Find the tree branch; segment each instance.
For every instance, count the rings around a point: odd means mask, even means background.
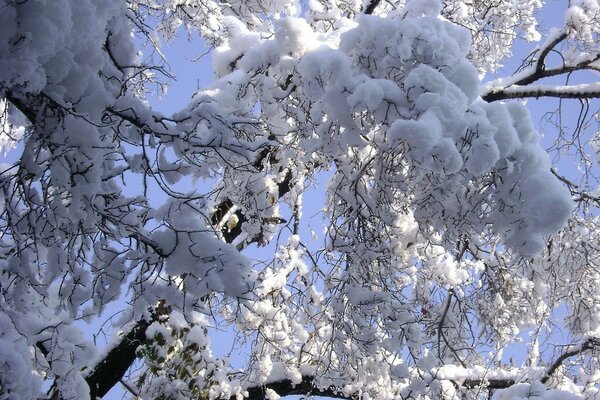
[[[484,101],[491,102],[500,100],[530,98],[551,97],[569,99],[581,99],[600,98],[600,83],[585,84],[566,86],[548,86],[544,85],[534,86],[512,86],[501,89],[493,89],[481,96]]]
[[[108,352],[104,358],[89,372],[85,379],[90,389],[90,397],[94,399],[103,396],[123,379],[126,372],[136,359],[136,351],[138,347],[146,339],[145,332],[149,325],[160,317],[161,312],[157,310],[151,316],[150,321],[143,319],[139,320],[131,330],[125,334],[120,342]],[[14,96],[8,91],[5,97],[29,119],[32,124],[36,123],[47,106],[56,107],[61,106],[42,94],[23,99]],[[120,111],[110,108],[106,112],[130,123],[143,131],[152,129],[141,120],[133,109],[129,109]],[[225,242],[232,243],[242,232],[242,224],[248,220],[241,210],[237,210],[235,215],[239,218],[235,226],[223,227],[222,234]],[[218,226],[226,215],[234,206],[233,202],[228,199],[219,204],[211,215],[210,220],[213,226]],[[155,253],[162,257],[168,256],[156,242],[138,233],[133,233],[130,237],[151,248]],[[272,147],[262,150],[253,164],[259,172],[263,170],[265,160],[275,161]],[[277,183],[279,199],[289,192],[292,187],[292,173],[288,169],[282,181]],[[246,240],[246,244],[262,241],[260,234]],[[155,123],[160,118],[154,115]],[[40,343],[40,351],[45,350]],[[163,123],[163,128],[168,129]]]
[[[555,168],[551,168],[550,170],[553,175],[559,180],[566,185],[570,192],[573,197],[574,201],[579,202],[593,202],[600,205],[600,196],[594,195],[587,191],[583,190],[576,184],[564,176],[559,174]]]
[[[534,82],[541,79],[549,77],[553,77],[559,75],[571,73],[580,70],[593,70],[600,71],[600,69],[592,64],[600,59],[600,54],[597,54],[594,58],[586,60],[574,65],[565,65],[560,67],[548,69],[543,69],[535,73],[525,77],[519,80],[511,85],[517,85],[524,86]]]
[[[569,358],[580,354],[588,350],[591,350],[595,348],[600,346],[600,339],[595,337],[590,337],[581,344],[577,346],[570,347],[555,360],[546,371],[544,375],[540,381],[545,384],[551,377],[554,372],[562,365],[565,360]]]
[[[282,397],[292,395],[306,395],[353,400],[357,400],[360,396],[354,395],[347,396],[341,393],[340,389],[335,387],[321,388],[314,387],[314,377],[310,376],[303,376],[301,382],[297,384],[292,383],[292,381],[288,379],[281,380],[254,387],[246,388],[248,394],[244,396],[245,399],[252,400],[267,400],[267,389],[272,390]],[[233,395],[229,400],[236,400],[237,396]]]
[[[513,84],[515,85],[526,85],[532,83],[537,80],[544,76],[545,66],[545,61],[549,53],[561,42],[567,38],[567,32],[563,30],[560,34],[546,43],[539,52],[539,56],[535,63],[534,72],[527,77],[523,78],[518,81]]]
[[[484,387],[490,390],[497,389],[503,389],[508,388],[512,386],[517,383],[515,380],[509,379],[469,379],[462,382],[462,386],[466,388],[471,389],[479,387]]]
[[[564,64],[555,68],[546,69],[546,59],[559,43],[563,42],[568,36],[568,31],[564,29],[555,36],[551,38],[537,51],[538,56],[532,66],[523,70],[508,78],[498,79],[488,83],[482,92],[481,97],[488,102],[510,99],[535,97],[576,98],[600,98],[600,88],[597,84],[556,86],[529,86],[533,83],[546,78],[588,69],[600,70],[594,63],[600,60],[600,53],[593,54],[571,65]]]
[[[104,396],[110,389],[121,381],[127,370],[137,358],[136,351],[139,345],[146,339],[145,332],[149,325],[159,317],[160,313],[152,314],[152,321],[141,320],[125,335],[119,344],[112,349],[100,363],[99,362],[85,379],[90,388],[90,395],[92,399]],[[241,224],[248,220],[239,209],[236,213],[238,221],[235,226],[227,228],[227,232],[223,231],[224,242],[231,243],[242,233]],[[228,199],[219,204],[210,217],[211,222],[215,227],[220,223],[227,213],[235,205]],[[283,181],[278,184],[280,199],[292,188],[290,171],[285,176]],[[291,394],[299,394],[298,390],[308,386],[290,387],[291,383],[287,386],[274,384],[278,390],[289,390]],[[139,235],[134,237],[141,242],[157,250],[159,246],[147,238]],[[253,396],[258,396],[259,389],[249,389]],[[330,391],[324,391],[322,396],[334,397],[325,393],[334,393]],[[260,240],[256,237],[252,237],[249,243]],[[262,153],[260,158],[267,157],[268,153]]]
[[[282,397],[293,395],[307,395],[352,400],[357,400],[361,397],[358,394],[346,395],[338,388],[334,387],[320,388],[314,386],[314,376],[303,376],[301,382],[297,384],[293,384],[289,379],[280,380],[262,385],[251,387],[246,389],[247,395],[244,395],[244,399],[251,400],[267,400],[267,390],[270,389]],[[482,387],[490,390],[499,389],[505,389],[517,383],[512,379],[468,379],[461,382],[453,381],[456,386],[471,389]],[[236,394],[227,400],[237,400]]]
[[[314,376],[303,376],[301,382],[297,384],[293,384],[291,380],[287,379],[280,380],[262,385],[251,387],[246,389],[247,393],[244,398],[250,400],[267,400],[267,389],[272,390],[282,397],[292,395],[305,395],[356,400],[361,396],[355,395],[344,395],[339,388],[334,387],[320,388],[314,386]],[[541,383],[546,384],[556,370],[563,364],[566,359],[580,354],[588,350],[600,347],[600,338],[592,337],[586,340],[580,345],[570,347],[555,360],[546,370],[542,378],[540,379]],[[498,378],[482,379],[474,378],[460,381],[451,381],[458,387],[463,387],[469,389],[474,389],[479,387],[491,390],[508,388],[518,383],[515,379],[507,378],[506,379]],[[236,396],[232,396],[229,400],[236,400]]]
[[[121,381],[127,370],[133,363],[136,358],[136,350],[146,339],[145,331],[152,323],[142,318],[136,324],[123,338],[118,344],[109,351],[100,363],[96,365],[92,371],[87,375],[85,379],[90,389],[90,398],[95,399],[98,397],[102,397],[118,383]]]
[[[364,14],[366,14],[371,15],[374,11],[376,7],[380,4],[381,0],[371,0],[365,9]]]

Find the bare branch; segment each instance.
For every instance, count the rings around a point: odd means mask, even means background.
[[[581,189],[579,186],[564,176],[558,173],[555,168],[551,168],[551,173],[558,179],[565,184],[573,196],[577,196],[573,200],[580,202],[594,202],[600,206],[600,196],[594,195],[591,193]]]
[[[534,71],[529,77],[526,77],[514,83],[514,85],[526,85],[538,80],[543,76],[545,68],[545,62],[548,55],[558,44],[567,38],[567,32],[563,31],[553,39],[547,42],[539,52],[539,56],[535,62]]]

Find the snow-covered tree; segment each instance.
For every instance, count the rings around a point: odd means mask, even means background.
[[[0,399],[96,399],[119,387],[131,399],[271,399],[294,394],[354,399],[557,399],[600,398],[600,238],[597,158],[600,154],[598,115],[600,56],[600,6],[596,0],[571,0],[562,4],[563,24],[548,30],[537,26],[541,0],[0,0],[0,144],[5,155],[0,171]],[[215,79],[178,112],[165,116],[148,101],[153,89],[168,84],[171,73],[159,45],[186,31],[210,48]],[[554,96],[559,105],[545,116],[549,146],[542,146],[524,99]],[[520,60],[511,59],[516,45],[534,49]],[[582,105],[578,116],[569,117],[567,101]],[[503,75],[502,64],[519,65],[516,73]]]

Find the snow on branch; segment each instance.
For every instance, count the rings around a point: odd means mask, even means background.
[[[537,85],[521,86],[515,85],[507,87],[503,89],[492,89],[488,92],[483,94],[482,99],[488,102],[510,99],[530,98],[551,97],[567,99],[583,99],[600,98],[600,83],[588,83],[590,84],[568,85]]]
[[[600,85],[532,86],[543,78],[597,67],[598,53],[583,53],[557,68],[546,68],[551,53],[573,36],[558,31],[524,63],[530,65],[517,76],[491,84],[480,95],[480,69],[498,64],[519,31],[534,39],[537,1],[493,0],[454,2],[436,0],[388,1],[270,1],[83,0],[7,1],[0,14],[0,96],[3,134],[23,153],[0,173],[0,398],[36,398],[47,382],[53,399],[99,398],[121,382],[133,396],[144,398],[261,398],[306,394],[348,399],[405,397],[438,399],[529,385],[573,377],[561,368],[570,358],[596,348],[596,339],[568,348],[545,368],[532,339],[528,366],[509,369],[499,351],[532,333],[552,325],[554,298],[568,301],[571,335],[583,336],[600,326],[593,295],[597,256],[586,258],[596,230],[592,220],[571,239],[573,201],[554,173],[524,104],[491,102],[519,96],[597,97]],[[182,110],[168,117],[152,108],[148,93],[166,69],[139,50],[133,34],[155,46],[174,35],[182,24],[211,43],[215,79],[209,88],[198,90]],[[80,326],[96,317],[105,319],[101,332],[113,321],[111,344],[99,352]],[[248,357],[241,372],[210,343],[221,330],[235,333],[230,350]],[[586,21],[591,2],[573,0],[583,11],[571,14],[571,20]],[[257,242],[260,261],[250,260],[241,251]],[[315,183],[323,184],[318,203],[306,195]],[[112,305],[125,308],[119,321],[107,315]],[[315,223],[322,224],[311,243],[304,240]],[[572,387],[590,394],[594,386],[581,381]],[[583,294],[572,297],[574,281]],[[557,234],[570,239],[547,242]],[[25,126],[15,136],[17,119]],[[313,206],[323,218],[310,217]]]
[[[600,97],[597,84],[593,83],[586,85],[531,85],[546,78],[563,75],[567,76],[573,72],[589,70],[600,71],[597,63],[600,59],[600,52],[591,32],[597,29],[597,8],[583,11],[578,3],[573,3],[566,13],[567,19],[563,28],[552,30],[543,45],[531,53],[528,58],[524,60],[520,70],[510,77],[496,79],[484,85],[481,92],[481,97],[488,102],[508,99],[550,97],[561,98],[596,98]],[[548,56],[553,53],[557,54],[561,59],[560,66],[549,66]],[[579,49],[579,53],[575,52],[575,48]]]
[[[548,382],[556,370],[562,366],[564,362],[569,358],[579,355],[585,351],[592,350],[600,348],[600,338],[595,337],[591,337],[584,340],[581,344],[573,346],[569,346],[546,370],[541,380],[542,384]]]
[[[267,400],[272,399],[271,391],[281,397],[295,395],[315,396],[356,400],[360,398],[360,394],[345,394],[341,387],[319,387],[315,385],[315,376],[309,375],[304,375],[299,383],[288,379],[275,380],[261,385],[248,387],[242,391],[244,398],[250,400]],[[507,389],[518,383],[527,382],[527,378],[519,375],[517,368],[510,371],[488,371],[484,369],[468,368],[457,366],[446,366],[442,368],[444,372],[438,371],[438,379],[450,381],[453,385],[467,389],[475,389],[479,388],[489,390]],[[551,363],[543,372],[539,381],[544,384],[548,383],[555,371],[561,367],[566,360],[590,350],[594,350],[600,348],[600,339],[596,337],[590,337],[578,345],[570,346]],[[539,376],[534,369],[532,373],[532,383],[536,380],[535,376]],[[235,400],[239,397],[234,395],[228,400]]]
[[[140,319],[133,328],[128,331],[114,347],[110,348],[98,364],[97,363],[85,377],[90,390],[90,398],[94,399],[98,397],[102,398],[105,395],[122,379],[126,372],[136,359],[136,350],[146,339],[146,330],[151,323],[145,319]]]
[[[325,388],[319,388],[314,386],[314,376],[302,376],[300,383],[295,383],[289,379],[285,379],[267,383],[263,385],[250,387],[244,390],[244,398],[250,400],[271,400],[272,396],[270,392],[274,392],[278,396],[282,397],[294,395],[313,396],[354,400],[360,399],[360,395],[346,395],[338,388],[333,387]],[[232,395],[229,400],[237,400],[237,395]]]

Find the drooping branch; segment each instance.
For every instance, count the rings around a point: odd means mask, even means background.
[[[122,380],[128,370],[137,358],[136,350],[145,339],[145,332],[149,325],[160,317],[160,312],[156,311],[149,319],[140,319],[102,359],[88,373],[85,379],[90,389],[90,397],[93,399],[102,397]],[[8,92],[5,97],[28,118],[33,125],[50,109],[69,112],[51,99],[41,94],[25,98],[17,97]],[[223,226],[223,220],[235,205],[230,199],[221,202],[210,216],[210,222],[215,228],[222,226],[223,241],[231,244],[242,232],[242,224],[248,220],[241,210],[236,210],[237,221],[235,225]],[[138,113],[132,109],[119,110],[108,108],[107,113],[133,125],[142,131],[148,131],[160,126],[162,133],[173,134],[169,125],[162,123],[161,116],[152,114],[149,122],[152,127],[140,118]],[[158,244],[149,238],[139,233],[132,233],[130,237],[150,248],[159,256],[164,258],[168,256]],[[258,173],[263,170],[266,161],[274,162],[273,155],[273,150],[269,148],[260,152],[253,164]],[[292,172],[288,170],[281,181],[277,183],[278,189],[278,195],[280,199],[292,189]],[[262,239],[259,235],[245,239],[245,244],[258,242]],[[60,399],[60,393],[56,392],[57,399]]]

